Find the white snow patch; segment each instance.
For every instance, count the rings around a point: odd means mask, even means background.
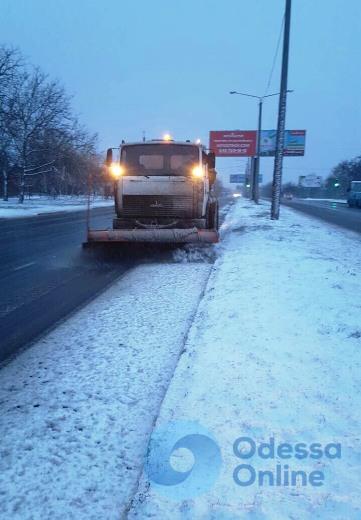
[[[306,198],[302,200],[317,201],[323,201],[327,202],[338,203],[347,204],[347,200],[343,199],[336,199],[320,198],[306,197]]]
[[[156,492],[144,473],[128,519],[160,518],[164,520],[247,519],[257,520],[310,519],[355,520],[361,518],[361,482],[359,475],[361,456],[361,299],[361,263],[359,235],[331,226],[282,207],[281,221],[270,221],[268,205],[253,206],[241,200],[226,219],[224,239],[219,248],[221,255],[215,265],[188,337],[186,351],[181,358],[161,409],[156,428],[178,421],[197,421],[215,436],[222,452],[223,462],[221,472],[213,487],[203,495],[179,503]],[[233,442],[244,434],[259,442],[275,438],[277,443],[322,443],[337,442],[342,444],[342,459],[253,459],[242,460],[233,453]],[[278,462],[293,469],[324,471],[325,481],[323,487],[239,486],[233,481],[233,470],[241,463],[253,464],[256,469],[274,469]]]
[[[47,213],[77,211],[86,209],[87,205],[87,196],[59,196],[55,198],[47,196],[34,196],[30,199],[25,199],[23,203],[19,205],[18,198],[13,197],[6,201],[0,200],[0,218],[17,218],[37,215]],[[99,196],[91,197],[91,208],[113,206],[114,202],[112,198],[105,199]]]

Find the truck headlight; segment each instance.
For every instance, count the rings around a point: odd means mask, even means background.
[[[112,175],[114,178],[118,178],[122,175],[124,174],[124,168],[118,163],[112,163],[110,166],[110,171]]]
[[[199,178],[203,176],[203,171],[201,167],[199,166],[194,166],[192,170],[192,175],[197,178]]]

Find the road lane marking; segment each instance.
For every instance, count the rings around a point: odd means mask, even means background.
[[[35,264],[37,262],[29,262],[31,263],[24,264],[15,268],[12,270],[13,272],[16,271],[29,267]]]

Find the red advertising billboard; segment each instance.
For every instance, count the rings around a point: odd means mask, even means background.
[[[234,130],[232,131],[210,131],[210,141],[209,146],[210,150],[214,152],[217,157],[247,157],[256,155],[256,151],[257,131],[248,131]]]

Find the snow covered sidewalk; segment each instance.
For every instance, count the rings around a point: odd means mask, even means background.
[[[187,344],[162,405],[149,451],[148,460],[128,517],[133,520],[146,518],[219,520],[246,519],[258,520],[309,519],[355,520],[361,518],[361,482],[359,477],[361,458],[361,272],[360,237],[284,208],[280,222],[269,221],[267,204],[255,207],[240,199],[227,217],[224,241],[219,246],[219,255],[189,334]]]
[[[13,197],[6,201],[0,200],[0,218],[16,218],[34,216],[47,213],[77,211],[86,209],[87,205],[87,196],[64,196],[66,195],[54,198],[49,196],[34,196],[30,199],[25,199],[23,204],[18,204],[18,198]],[[113,197],[106,199],[97,195],[97,197],[91,197],[91,207],[105,207],[114,205]]]

